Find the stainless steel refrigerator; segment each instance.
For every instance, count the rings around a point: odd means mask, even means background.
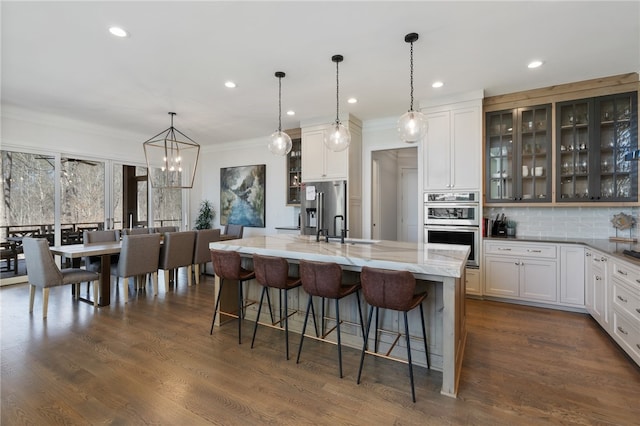
[[[302,235],[317,235],[319,230],[324,230],[323,235],[327,233],[331,236],[340,236],[342,230],[347,230],[347,182],[343,180],[339,181],[315,182],[306,182],[301,185],[301,194],[300,227]]]

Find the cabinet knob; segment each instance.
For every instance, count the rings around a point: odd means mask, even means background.
[[[601,277],[600,276],[596,276],[595,278],[597,281],[601,280]]]
[[[590,257],[593,255],[590,253],[586,253],[585,255],[586,257]]]

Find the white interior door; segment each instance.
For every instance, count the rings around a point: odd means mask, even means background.
[[[400,175],[400,187],[398,204],[400,208],[399,216],[401,217],[400,228],[400,240],[410,242],[417,242],[419,238],[420,227],[418,223],[419,193],[418,195],[418,175],[417,168],[402,168]]]

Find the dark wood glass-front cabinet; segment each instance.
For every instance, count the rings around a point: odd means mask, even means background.
[[[638,200],[638,162],[623,159],[627,153],[637,149],[638,144],[637,109],[637,92],[619,94],[558,103],[556,110],[556,155],[557,191],[556,202],[633,202]]]
[[[486,118],[487,145],[486,162],[486,203],[535,203],[551,201],[551,104],[487,113]]]

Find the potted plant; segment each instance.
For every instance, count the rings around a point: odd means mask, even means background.
[[[208,229],[212,229],[212,223],[215,218],[216,212],[211,202],[207,200],[203,200],[200,205],[199,213],[196,219],[195,224],[195,230]]]

